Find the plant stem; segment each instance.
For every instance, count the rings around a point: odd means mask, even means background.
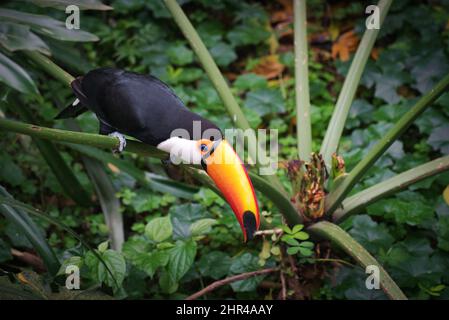
[[[414,106],[388,131],[385,135],[354,168],[335,190],[332,191],[326,199],[325,211],[328,215],[334,212],[347,194],[351,191],[352,187],[359,181],[366,172],[393,143],[413,122],[419,115],[437,99],[440,95],[444,93],[449,86],[449,73],[431,90],[426,95],[422,96]]]
[[[309,161],[312,150],[312,133],[310,115],[310,106],[308,70],[308,54],[307,31],[306,6],[306,0],[294,0],[294,36],[295,58],[295,84],[296,100],[297,138],[299,158],[304,161]]]
[[[322,221],[311,225],[308,229],[309,231],[333,242],[356,260],[360,264],[365,268],[368,266],[376,266],[379,270],[379,280],[383,290],[391,299],[398,300],[406,300],[407,298],[401,290],[389,275],[371,254],[347,233],[338,226],[327,221]]]
[[[202,65],[205,71],[218,93],[232,121],[239,129],[244,130],[249,137],[249,141],[256,142],[248,144],[248,151],[250,158],[254,160],[257,166],[257,155],[262,156],[263,153],[257,152],[259,148],[256,138],[255,132],[250,126],[248,122],[231,91],[226,81],[206,47],[193,26],[179,5],[176,0],[164,0],[165,5],[171,13],[174,20],[190,44]],[[282,191],[286,193],[281,183],[276,175],[266,175],[265,178]]]
[[[320,152],[322,154],[328,168],[330,167],[332,154],[337,151],[338,146],[350,108],[352,104],[359,83],[366,64],[380,29],[366,29],[363,36],[344,82],[343,87],[338,98],[336,105],[322,144]],[[378,4],[380,12],[380,25],[382,25],[391,4],[393,0],[380,0]]]
[[[70,84],[74,79],[74,77],[61,68],[45,56],[36,51],[23,51],[23,53],[35,63],[48,73],[54,77],[58,80],[70,86]]]
[[[26,123],[19,122],[3,118],[0,118],[0,129],[28,135],[39,138],[52,140],[58,142],[66,142],[92,146],[100,148],[113,149],[118,147],[119,143],[118,138],[111,137],[103,135],[79,132],[43,127]],[[167,157],[166,153],[156,148],[134,140],[127,139],[127,144],[126,151],[136,153],[143,156],[148,156],[163,159]]]
[[[333,215],[333,221],[338,222],[357,212],[368,205],[378,200],[401,190],[413,184],[435,175],[444,171],[449,170],[449,156],[445,156],[412,169],[397,175],[389,179],[364,190],[346,199],[342,203],[342,208],[335,211]]]

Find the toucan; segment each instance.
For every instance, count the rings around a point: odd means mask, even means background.
[[[232,209],[241,227],[245,241],[252,239],[260,224],[259,208],[252,183],[242,162],[228,141],[224,139],[219,128],[211,122],[197,114],[190,111],[168,85],[154,76],[136,73],[114,68],[97,68],[72,81],[71,86],[76,97],[75,102],[57,114],[56,119],[73,118],[89,110],[94,112],[99,122],[100,134],[117,137],[120,143],[116,151],[121,152],[126,146],[125,134],[171,154],[171,159],[177,159],[181,162],[201,165],[217,186]]]

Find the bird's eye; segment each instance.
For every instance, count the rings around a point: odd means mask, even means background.
[[[208,150],[208,146],[205,144],[201,144],[200,148],[201,152],[207,152]]]

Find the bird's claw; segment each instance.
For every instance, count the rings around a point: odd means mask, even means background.
[[[107,135],[109,136],[118,138],[119,142],[119,143],[118,147],[117,147],[112,150],[114,154],[115,153],[119,153],[123,152],[123,151],[126,146],[126,139],[124,135],[116,131],[109,134]]]

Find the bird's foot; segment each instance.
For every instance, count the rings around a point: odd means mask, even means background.
[[[124,135],[116,131],[113,132],[107,135],[109,136],[118,138],[119,142],[119,143],[118,147],[117,147],[112,150],[114,154],[115,153],[119,153],[123,152],[123,151],[126,146],[126,140]]]

